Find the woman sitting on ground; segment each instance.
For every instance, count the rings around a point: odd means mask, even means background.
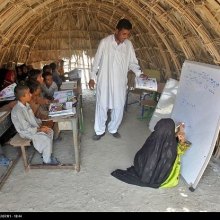
[[[142,147],[136,154],[134,160],[134,165],[126,170],[122,170],[118,169],[112,172],[111,175],[122,181],[127,183],[144,187],[150,187],[154,188],[165,187],[172,187],[177,185],[179,180],[180,168],[180,156],[188,149],[189,145],[185,141],[184,124],[181,124],[177,133],[175,133],[175,124],[173,120],[169,118],[165,118],[167,119],[162,119],[155,125],[154,130],[151,134],[147,139]]]

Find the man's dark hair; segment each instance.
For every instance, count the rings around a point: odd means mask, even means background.
[[[122,29],[131,30],[132,29],[132,25],[128,19],[121,19],[120,21],[119,19],[118,25],[117,23],[116,29],[121,30]]]
[[[29,88],[24,82],[22,82],[18,84],[14,89],[14,93],[17,100],[20,100],[20,97],[24,96],[25,91],[30,89]]]

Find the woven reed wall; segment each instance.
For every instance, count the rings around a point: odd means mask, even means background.
[[[181,66],[184,60],[188,59],[213,64],[220,64],[220,0],[79,0],[0,0],[0,65],[12,61],[16,63],[25,63],[30,64],[42,61],[56,60],[65,57],[69,58],[72,54],[78,57],[84,50],[88,56],[92,57],[95,53],[100,39],[114,32],[117,21],[122,18],[127,18],[131,20],[133,27],[131,39],[133,43],[142,68],[149,68],[159,70],[163,72],[165,78],[169,77],[171,73],[180,74]]]

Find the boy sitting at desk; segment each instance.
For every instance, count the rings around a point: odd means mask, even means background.
[[[16,97],[18,101],[17,103],[12,110],[11,114],[11,118],[16,130],[22,138],[24,138],[31,139],[33,143],[35,149],[40,153],[42,153],[43,161],[44,164],[53,165],[59,165],[60,163],[56,158],[52,156],[53,131],[53,130],[46,126],[42,126],[42,124],[41,120],[35,117],[33,112],[29,104],[31,97],[30,91],[27,85],[22,84],[18,84],[15,88],[14,92]]]
[[[61,140],[59,127],[57,122],[54,123],[52,120],[49,120],[48,113],[48,105],[46,110],[43,104],[42,106],[38,101],[41,94],[41,84],[37,81],[29,81],[28,84],[28,86],[30,90],[31,95],[31,99],[29,102],[31,108],[36,118],[38,118],[42,120],[43,125],[45,125],[53,129],[54,133],[54,140]]]
[[[45,72],[44,74],[43,72],[44,84],[42,84],[42,88],[43,96],[48,99],[51,100],[53,100],[53,96],[55,91],[59,91],[58,90],[57,84],[53,81],[53,78],[52,73],[48,72]]]
[[[29,76],[27,81],[27,85],[32,84],[32,82],[36,82],[40,83],[41,87],[44,83],[44,79],[43,79],[41,70],[37,69],[34,69],[30,71]],[[37,97],[37,102],[41,105],[49,105],[52,101],[44,97],[43,98],[42,90],[40,96]]]

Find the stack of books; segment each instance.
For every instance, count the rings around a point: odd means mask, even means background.
[[[75,105],[77,101],[75,97],[74,96],[74,92],[71,90],[67,90],[63,91],[58,91],[54,93],[54,100],[58,101],[55,103],[51,103],[49,107],[49,115],[50,117],[63,116],[73,115],[76,114],[76,110],[75,107],[72,106]]]
[[[49,116],[52,117],[62,116],[69,115],[73,115],[77,112],[76,111],[75,107],[67,109],[65,103],[51,103],[49,107]]]

